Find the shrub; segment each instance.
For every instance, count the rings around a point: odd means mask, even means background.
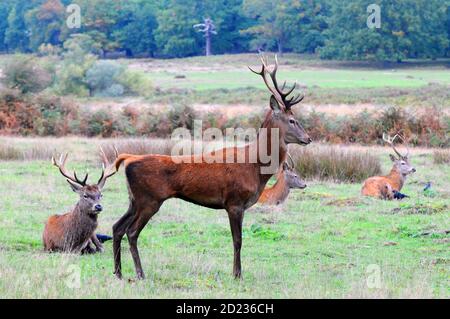
[[[4,68],[4,77],[3,81],[6,86],[11,89],[18,89],[22,94],[40,92],[49,86],[52,81],[52,76],[42,67],[38,64],[36,59],[24,56],[16,56],[9,61]]]
[[[296,164],[296,168],[302,177],[308,179],[329,180],[343,182],[360,182],[371,176],[379,175],[381,172],[381,165],[379,159],[368,152],[364,151],[336,146],[330,146],[317,146],[313,148],[293,148],[290,152]]]
[[[35,120],[35,133],[41,136],[64,136],[73,133],[70,123],[73,121],[78,119],[78,107],[69,100],[53,96],[41,95],[36,97],[35,103],[37,104],[40,110],[40,117]]]
[[[86,72],[92,67],[96,60],[95,56],[89,53],[88,48],[84,48],[84,39],[83,41],[78,38],[68,40],[64,44],[65,51],[63,54],[63,61],[59,67],[56,75],[57,81],[56,80],[57,85],[55,88],[56,93],[60,95],[73,95],[85,97],[85,96],[89,96],[89,88],[86,79]]]
[[[40,112],[37,106],[20,95],[17,91],[11,90],[7,90],[0,93],[0,132],[8,134],[12,134],[29,135],[34,133],[34,121],[40,117]]]
[[[119,83],[118,80],[121,76],[123,74],[124,70],[122,66],[115,62],[109,61],[98,61],[86,72],[86,81],[93,96],[99,96],[103,97],[108,96],[115,97],[123,95],[125,90],[122,84]]]
[[[152,95],[154,91],[153,86],[148,76],[146,76],[144,72],[131,70],[126,70],[121,76],[118,80],[121,85],[125,88],[125,93],[131,95],[136,95],[141,96],[148,97]]]
[[[189,106],[185,104],[174,104],[167,113],[167,116],[171,126],[170,130],[172,131],[177,128],[182,127],[186,128],[190,130],[193,129],[194,119],[198,118],[197,117],[195,111]]]
[[[103,110],[98,110],[90,116],[87,122],[87,135],[91,137],[96,136],[109,137],[113,135],[113,124],[114,120],[110,112]]]

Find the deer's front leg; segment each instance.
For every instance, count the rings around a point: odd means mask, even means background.
[[[104,252],[104,248],[102,243],[100,243],[100,242],[95,234],[95,232],[91,237],[90,242],[91,240],[96,249],[96,252]]]
[[[237,207],[229,208],[227,210],[229,218],[232,236],[233,239],[234,253],[233,274],[236,279],[242,279],[241,270],[241,257],[242,235],[242,227],[244,212],[243,208]]]
[[[85,254],[93,254],[97,252],[96,246],[94,244],[91,239],[90,237],[86,242],[85,244],[81,245],[79,249],[80,253],[84,255]]]

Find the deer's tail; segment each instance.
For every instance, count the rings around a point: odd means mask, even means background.
[[[130,158],[135,156],[136,155],[126,154],[120,154],[117,158],[115,162],[115,166],[117,171],[118,171],[122,163],[126,160]]]

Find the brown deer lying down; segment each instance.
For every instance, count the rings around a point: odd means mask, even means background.
[[[383,133],[383,140],[389,144],[397,155],[398,157],[390,154],[390,157],[393,162],[393,166],[389,174],[385,176],[376,176],[368,178],[364,183],[361,191],[362,195],[374,197],[381,199],[392,200],[396,192],[400,192],[406,180],[407,175],[413,173],[417,170],[410,165],[408,155],[409,157],[409,150],[407,149],[406,155],[402,155],[394,146],[395,139],[398,137],[404,141],[403,137],[397,134],[391,139]]]
[[[103,251],[103,247],[95,234],[96,229],[98,224],[97,219],[98,215],[103,209],[100,203],[102,195],[101,192],[107,179],[116,173],[115,165],[110,165],[106,168],[104,163],[101,177],[96,185],[87,185],[88,173],[83,180],[79,180],[75,172],[73,176],[66,171],[65,165],[68,155],[67,153],[58,163],[52,158],[53,165],[59,168],[60,172],[67,180],[73,191],[80,195],[79,201],[72,211],[63,215],[54,215],[48,218],[43,235],[43,240],[45,251],[57,252],[80,253],[94,253]],[[102,151],[103,160],[107,163],[106,157]]]
[[[307,187],[306,183],[299,177],[295,171],[294,165],[290,166],[287,162],[284,162],[277,174],[277,179],[275,184],[271,187],[266,187],[260,197],[257,203],[264,205],[279,205],[283,203],[287,198],[290,192],[290,189],[303,189]]]
[[[115,262],[115,273],[118,278],[122,278],[121,263],[121,240],[126,232],[138,279],[145,278],[143,272],[137,246],[139,234],[153,215],[157,213],[162,204],[169,198],[179,198],[201,206],[217,209],[225,209],[228,214],[234,246],[234,260],[233,273],[236,278],[241,277],[241,262],[240,255],[242,240],[242,224],[245,210],[256,203],[266,184],[273,174],[263,174],[261,169],[271,165],[264,162],[259,153],[255,163],[250,161],[250,144],[243,147],[236,147],[215,151],[226,156],[232,154],[235,159],[244,154],[244,163],[211,163],[211,154],[175,157],[159,155],[138,156],[121,154],[116,161],[116,168],[124,163],[129,192],[130,203],[128,210],[113,227],[113,251]],[[293,115],[291,107],[301,101],[304,97],[287,98],[295,87],[285,92],[279,88],[276,79],[277,61],[272,71],[268,70],[267,61],[261,58],[263,64],[261,72],[254,72],[261,76],[272,94],[270,101],[271,109],[266,115],[261,128],[267,129],[267,135],[259,132],[254,145],[266,147],[268,156],[278,153],[277,163],[281,163],[285,160],[288,144],[293,143],[304,145],[311,143],[311,139]],[[279,133],[276,148],[272,149],[271,137],[276,135],[271,129]],[[273,86],[269,86],[269,75]]]

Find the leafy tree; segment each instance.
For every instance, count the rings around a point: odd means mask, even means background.
[[[251,47],[254,49],[265,49],[270,50],[276,47],[279,53],[283,53],[284,47],[289,38],[293,32],[292,27],[285,23],[286,13],[288,6],[288,1],[266,0],[244,0],[243,7],[244,12],[249,18],[254,19],[255,23],[254,25],[242,31],[245,34],[249,34],[254,36],[251,42]]]
[[[40,6],[28,11],[25,16],[27,28],[32,31],[30,34],[30,49],[35,52],[43,43],[47,44],[56,45],[62,44],[60,37],[62,27],[64,24],[64,19],[65,9],[60,0],[48,0]]]
[[[68,40],[64,44],[63,62],[61,67],[58,70],[56,75],[57,79],[56,83],[58,84],[56,88],[57,93],[63,95],[67,95],[71,94],[79,96],[89,96],[90,94],[88,84],[86,81],[86,73],[94,64],[96,60],[96,57],[90,53],[94,44],[92,40],[88,35],[81,34],[79,35],[74,35]]]
[[[366,23],[368,15],[366,8],[373,1],[365,0],[358,0],[350,2],[333,1],[329,23],[329,27],[325,33],[327,40],[324,47],[321,51],[321,56],[325,58],[375,60],[386,60],[401,61],[407,58],[433,58],[444,55],[449,46],[448,31],[445,24],[448,7],[448,1],[432,0],[404,1],[395,1],[381,0],[377,1],[381,8],[381,28],[368,28]]]
[[[156,45],[153,33],[157,26],[155,14],[156,7],[154,3],[143,0],[131,0],[124,3],[113,32],[114,39],[119,43],[121,48],[127,51],[131,56],[141,55],[152,56],[156,49]]]
[[[9,52],[10,51],[28,52],[28,48],[29,38],[28,40],[29,32],[27,29],[25,24],[25,20],[24,16],[26,11],[31,7],[31,4],[25,1],[17,0],[11,5],[11,9],[7,18],[8,26],[5,32],[4,46],[5,45]]]
[[[287,23],[289,23],[294,30],[289,39],[289,47],[295,52],[304,53],[302,52],[313,53],[317,50],[316,49],[324,45],[325,39],[323,32],[327,29],[327,24],[326,20],[329,13],[329,6],[327,2],[322,0],[296,0],[291,2],[287,18]]]
[[[160,8],[159,13],[157,17],[158,27],[155,32],[155,39],[159,46],[159,50],[162,55],[170,57],[178,57],[195,55],[201,52],[199,43],[202,36],[197,34],[196,33],[192,26],[197,23],[198,2],[194,0],[168,0],[162,8]]]
[[[8,18],[10,10],[9,5],[7,2],[0,2],[0,51],[6,51],[7,48],[5,44],[5,34],[8,27]]]

